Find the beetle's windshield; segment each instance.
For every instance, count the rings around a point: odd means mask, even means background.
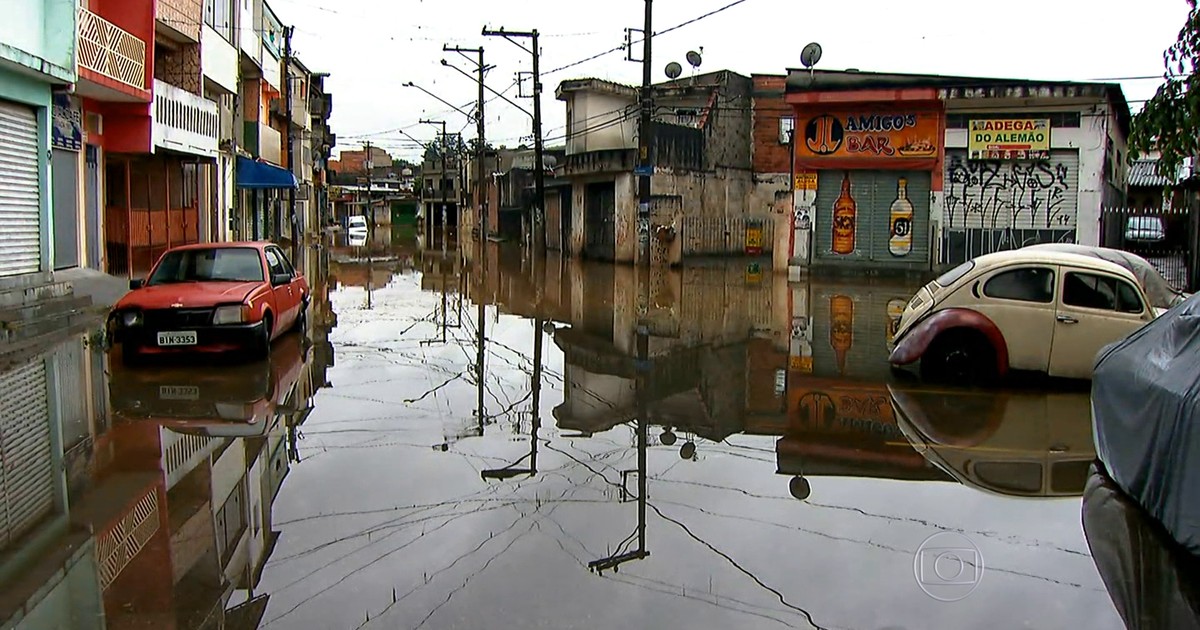
[[[167,254],[147,282],[147,286],[186,282],[263,282],[264,275],[259,253],[255,248],[217,248],[175,251]]]

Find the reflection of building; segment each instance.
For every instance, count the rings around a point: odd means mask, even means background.
[[[104,356],[84,336],[76,336],[0,374],[0,452],[4,453],[0,483],[0,607],[0,626],[22,628],[92,627],[101,614],[102,575],[109,575],[112,569],[99,566],[96,557],[106,540],[92,538],[75,495],[89,484],[94,460],[93,435],[106,429],[106,406],[103,394]],[[144,492],[153,485],[134,479],[129,488]],[[114,514],[123,511],[120,503],[112,507]]]
[[[886,386],[881,383],[858,383],[836,380],[806,378],[787,383],[788,424],[776,446],[779,473],[804,477],[831,476],[875,477],[897,479],[949,481],[949,477],[922,457],[906,440],[894,415]]]
[[[866,267],[925,271],[988,253],[1040,242],[1075,242],[1098,245],[1098,209],[1122,202],[1125,189],[1125,141],[1131,119],[1120,85],[831,71],[792,70],[786,82],[786,98],[795,119],[794,168],[796,186],[792,264],[803,267]]]

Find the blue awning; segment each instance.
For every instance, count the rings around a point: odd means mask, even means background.
[[[280,189],[297,188],[298,184],[294,175],[286,169],[275,166],[268,163],[254,160],[238,155],[236,180],[238,189]]]

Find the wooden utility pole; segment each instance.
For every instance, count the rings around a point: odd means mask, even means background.
[[[475,115],[477,126],[477,145],[476,152],[478,181],[476,185],[477,203],[479,210],[479,223],[480,241],[484,243],[487,239],[487,220],[488,206],[486,157],[485,114],[485,73],[487,68],[484,62],[484,47],[470,48],[444,46],[443,50],[447,52],[456,52],[466,57],[466,53],[472,53],[477,54],[476,68],[478,89],[477,104]],[[443,65],[450,65],[443,60]]]
[[[297,171],[295,159],[293,128],[292,80],[291,75],[292,48],[291,43],[295,27],[287,26],[284,30],[283,84],[286,118],[286,147],[289,170],[295,175]],[[288,200],[289,222],[292,234],[292,259],[296,259],[297,250],[296,201],[296,191],[294,185],[288,188]],[[277,238],[282,235],[277,234]]]

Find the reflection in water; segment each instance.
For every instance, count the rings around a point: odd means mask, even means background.
[[[1122,492],[1097,463],[1090,471],[1083,500],[1083,526],[1091,554],[1112,600],[1129,630],[1168,628],[1180,630],[1200,628],[1200,560],[1178,546],[1163,528]]]
[[[1084,391],[1072,392],[1011,391],[993,392],[971,390],[925,389],[893,385],[891,389],[892,402],[904,433],[925,458],[964,485],[1009,496],[1034,497],[1079,497],[1083,492],[1088,468],[1095,457],[1091,428],[1089,395]]]
[[[1078,531],[1078,503],[1010,498],[1080,495],[1076,461],[1092,458],[1085,394],[1029,392],[986,393],[927,389],[891,380],[885,354],[893,311],[907,288],[887,285],[792,283],[761,261],[649,270],[541,256],[489,243],[473,250],[398,248],[326,251],[334,293],[316,303],[309,338],[285,337],[263,363],[131,371],[89,350],[83,380],[113,412],[92,410],[64,436],[65,486],[65,535],[5,547],[62,551],[24,583],[5,581],[0,604],[43,587],[53,566],[98,575],[88,593],[111,627],[414,628],[587,625],[594,627],[881,627],[880,614],[902,627],[975,627],[1004,609],[1007,625],[1113,627],[1120,625]],[[988,558],[986,583],[970,598],[950,607],[922,594],[912,576],[913,549],[937,530],[962,532]]]
[[[0,376],[0,626],[22,628],[255,628],[260,623],[270,595],[259,590],[263,568],[281,533],[274,525],[272,504],[295,460],[300,427],[311,412],[315,391],[327,385],[326,370],[333,361],[327,333],[335,317],[324,294],[323,251],[302,260],[314,288],[309,334],[288,334],[275,342],[269,360],[251,363],[162,365],[140,369],[126,368],[115,353],[106,351],[101,331],[67,339],[58,347]]]

